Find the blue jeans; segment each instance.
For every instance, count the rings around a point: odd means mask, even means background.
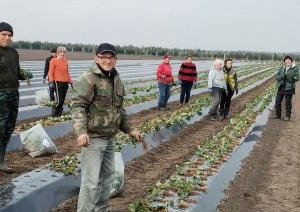
[[[87,147],[82,147],[81,154],[81,171],[82,175],[81,184],[78,201],[78,205],[77,212],[108,212],[108,203],[110,196],[110,190],[114,175],[115,171],[115,140],[105,140],[97,138],[90,138],[90,145]]]
[[[158,81],[159,94],[158,105],[159,109],[161,107],[166,107],[168,101],[170,97],[170,93],[171,85],[165,83],[159,82]]]

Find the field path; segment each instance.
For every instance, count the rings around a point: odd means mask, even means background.
[[[219,207],[219,212],[290,212],[300,212],[300,109],[300,86],[298,82],[297,87],[296,94],[293,98],[293,105],[292,122],[287,122],[276,119],[270,119],[264,132],[259,142],[254,149],[251,154],[244,162],[243,167],[238,176],[231,184],[227,191],[226,198]]]

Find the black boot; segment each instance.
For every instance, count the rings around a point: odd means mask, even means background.
[[[7,174],[11,174],[15,171],[11,168],[10,168],[5,165],[4,160],[6,149],[6,145],[2,146],[0,148],[0,171],[5,173]]]
[[[220,116],[223,117],[224,117],[224,114],[225,110],[224,109],[220,109],[219,112],[220,112]]]
[[[229,115],[229,109],[225,109],[224,112],[224,118],[227,118],[228,120],[229,116],[228,113]]]
[[[56,107],[52,107],[52,115],[50,116],[55,117],[58,115],[58,111]]]
[[[167,110],[163,107],[163,105],[162,104],[158,104],[158,110],[163,111]]]
[[[165,110],[170,110],[171,108],[167,106],[167,103],[165,103],[164,105],[163,103],[163,108],[165,108]]]
[[[59,109],[58,112],[57,116],[60,117],[62,116],[63,108],[63,107]]]

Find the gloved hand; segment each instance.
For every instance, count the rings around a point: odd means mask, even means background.
[[[43,79],[43,83],[45,84],[46,80],[47,79]]]
[[[211,93],[212,93],[212,88],[208,88],[208,92]]]
[[[178,82],[181,86],[182,83],[182,80],[179,79]]]
[[[33,76],[31,72],[28,72],[27,75],[28,78],[31,79],[33,78]]]
[[[73,91],[73,83],[69,83],[72,89]]]
[[[53,89],[54,87],[54,83],[53,82],[49,82],[49,88]]]
[[[166,75],[165,75],[160,76],[164,79],[165,77],[166,79]]]
[[[238,89],[236,89],[236,96],[238,93]]]

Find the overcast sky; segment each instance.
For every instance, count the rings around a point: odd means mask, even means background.
[[[180,48],[233,51],[238,50],[252,51],[279,52],[287,53],[292,52],[300,52],[300,0],[111,0],[6,0],[1,2],[0,20],[10,23],[14,30],[14,40],[70,43],[89,44],[99,44],[103,42],[109,42],[116,45],[153,46],[157,47]]]

